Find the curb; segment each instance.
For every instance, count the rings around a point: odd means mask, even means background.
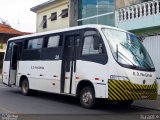
[[[133,105],[131,106],[142,108],[151,110],[160,111],[160,108],[153,108],[140,106]]]

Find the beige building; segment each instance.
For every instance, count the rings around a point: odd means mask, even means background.
[[[35,12],[37,14],[36,31],[37,32],[42,32],[52,30],[63,28],[68,28],[66,27],[73,26],[71,25],[75,22],[71,22],[76,20],[71,20],[70,18],[74,19],[75,17],[75,13],[73,17],[72,14],[74,10],[70,7],[75,5],[74,0],[50,0],[46,2],[36,6],[32,8],[31,7],[31,11]],[[72,11],[71,15],[70,12],[68,11]],[[69,1],[72,1],[72,4],[70,4],[71,2]]]
[[[92,1],[82,0],[50,0],[46,2],[31,8],[31,11],[35,12],[37,15],[36,28],[36,32],[42,32],[52,30],[80,25],[89,24],[103,24],[108,25],[115,26],[114,19],[114,9],[117,9],[132,5],[138,4],[143,2],[152,1],[150,0],[100,0],[102,1],[96,0]]]

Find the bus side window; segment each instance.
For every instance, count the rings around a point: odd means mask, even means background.
[[[43,44],[43,38],[35,38],[37,39],[32,39],[28,41],[27,49],[37,49],[42,48]]]
[[[12,50],[13,42],[9,42],[7,46],[7,49],[5,57],[5,61],[10,61],[11,55]]]
[[[44,41],[44,49],[42,49],[41,59],[44,60],[57,60],[61,59],[62,51],[62,47],[63,39],[61,35],[53,35],[46,37],[46,41]]]
[[[99,39],[97,35],[91,35],[89,36],[85,36],[84,38],[84,42],[83,46],[82,55],[99,54],[101,54],[103,52],[102,49],[102,44]]]
[[[105,46],[103,42],[103,40],[100,36],[99,34],[98,36],[98,31],[94,30],[92,31],[91,29],[90,31],[86,31],[84,34],[83,44],[82,48],[81,59],[83,60],[90,61],[102,64],[106,64],[108,60],[108,58]]]
[[[48,41],[47,48],[54,47],[58,47],[60,42],[60,36],[50,36],[48,39]]]
[[[27,40],[25,42],[24,48],[22,56],[22,60],[40,60],[41,58],[40,59],[41,55],[41,50],[43,46],[43,44],[44,38],[42,37],[37,37],[39,38],[35,38]]]
[[[8,45],[8,47],[7,52],[12,50],[13,43],[11,41]]]

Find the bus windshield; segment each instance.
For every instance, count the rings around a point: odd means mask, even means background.
[[[143,45],[140,41],[138,37],[135,35],[127,32],[111,29],[103,28],[105,29],[102,29],[105,36],[108,41],[109,44],[113,55],[116,61],[123,66],[126,67],[132,68],[136,68],[142,70],[151,71],[155,71],[154,65],[148,53]]]

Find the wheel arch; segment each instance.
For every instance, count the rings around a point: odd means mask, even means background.
[[[19,86],[20,88],[23,80],[27,80],[28,82],[28,77],[26,75],[22,75],[20,78],[19,82]]]
[[[79,97],[80,95],[81,90],[85,87],[88,86],[92,87],[95,95],[95,89],[93,83],[89,80],[81,80],[78,84],[76,88],[76,96]]]

